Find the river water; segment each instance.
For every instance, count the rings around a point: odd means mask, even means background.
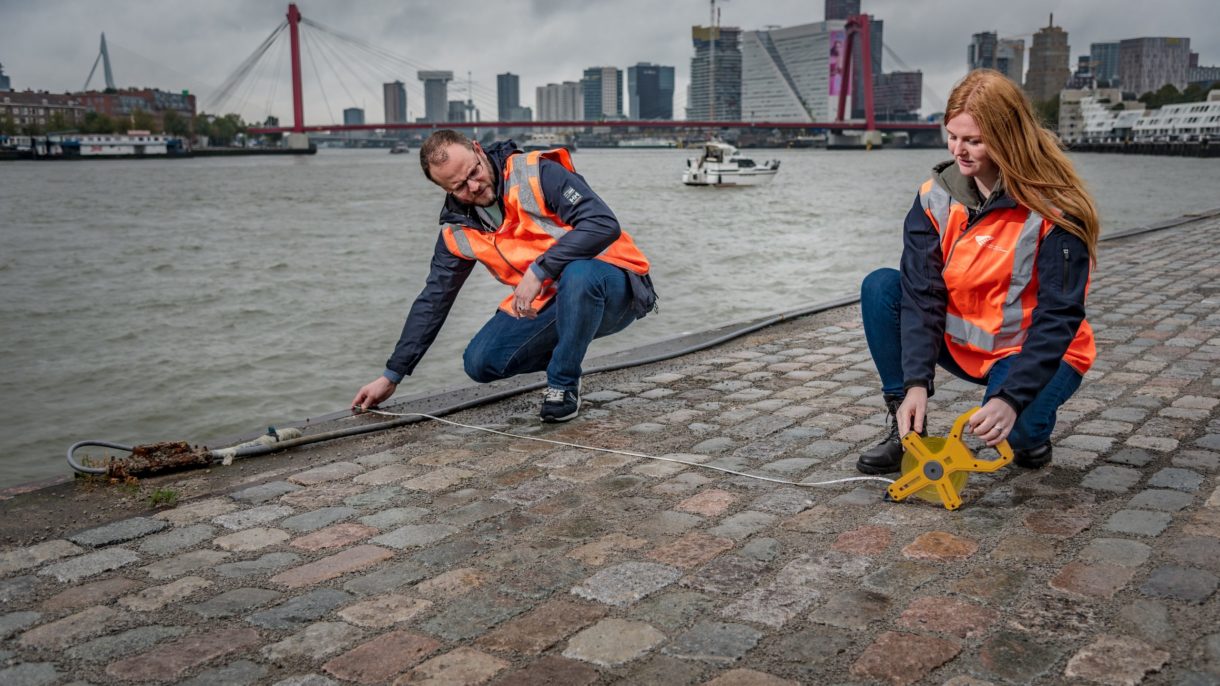
[[[412,299],[421,288],[436,235],[440,194],[419,173],[417,154],[389,155],[385,150],[324,150],[310,157],[0,163],[0,357],[0,487],[68,473],[62,454],[74,440],[97,439],[136,444],[172,439],[203,443],[345,408],[359,386],[380,374]],[[593,353],[608,352],[736,320],[854,293],[862,276],[877,266],[897,264],[902,219],[932,164],[948,156],[941,150],[892,151],[754,150],[754,159],[779,158],[783,169],[769,187],[724,190],[684,187],[679,180],[687,152],[676,150],[583,150],[573,161],[652,260],[662,311],[595,345]],[[1220,161],[1080,154],[1074,161],[1098,199],[1106,230],[1136,227],[1216,205]],[[465,344],[507,292],[480,269],[468,282],[437,342],[399,393],[403,395],[465,383],[459,359]]]

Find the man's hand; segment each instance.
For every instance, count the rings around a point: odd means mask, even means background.
[[[535,274],[532,269],[527,268],[519,284],[514,291],[513,300],[513,308],[515,316],[533,319],[537,316],[537,311],[532,307],[532,303],[542,290],[543,283]]]
[[[896,413],[896,419],[900,437],[904,436],[911,431],[921,432],[924,430],[927,407],[927,389],[919,386],[913,386],[906,390],[906,394]]]
[[[398,385],[383,376],[379,376],[378,378],[362,387],[352,401],[352,409],[363,411],[376,406],[393,395]]]
[[[1017,414],[1014,408],[1006,402],[999,398],[993,397],[967,421],[967,427],[973,434],[984,441],[988,447],[993,447],[1005,440],[1012,429],[1017,418]]]

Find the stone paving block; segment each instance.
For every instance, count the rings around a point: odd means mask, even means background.
[[[1220,469],[1220,455],[1207,451],[1184,450],[1175,452],[1171,460],[1172,464],[1176,467],[1208,472],[1214,472]]]
[[[710,489],[697,494],[680,502],[674,509],[706,517],[715,517],[724,512],[736,499],[731,493],[717,489]]]
[[[54,540],[25,547],[0,552],[0,576],[6,576],[15,572],[33,568],[49,562],[83,553],[84,549],[66,540]]]
[[[932,580],[941,576],[941,571],[936,567],[927,563],[909,560],[899,560],[863,578],[863,584],[865,588],[890,596],[896,596],[911,592]]]
[[[292,553],[279,552],[265,554],[255,559],[223,564],[215,566],[213,571],[223,577],[234,578],[267,573],[294,564],[300,560],[300,556]]]
[[[382,510],[370,515],[358,518],[361,523],[383,531],[416,521],[430,512],[427,508],[415,507],[397,507]]]
[[[724,537],[737,541],[743,540],[770,527],[776,519],[775,515],[747,510],[727,517],[718,525],[708,530],[712,536]]]
[[[390,683],[394,677],[417,664],[443,645],[434,639],[404,630],[381,635],[325,663],[321,668],[326,672],[341,679],[366,684]]]
[[[139,554],[134,551],[119,547],[114,547],[86,554],[49,565],[38,572],[38,576],[47,576],[66,583],[75,582],[108,571],[136,563],[141,559]]]
[[[859,555],[873,556],[878,555],[888,548],[893,536],[893,532],[890,528],[882,526],[864,526],[840,534],[833,544],[832,549],[842,552]]]
[[[637,550],[648,544],[648,540],[641,538],[636,538],[620,533],[613,533],[602,537],[596,541],[573,549],[567,553],[568,557],[578,560],[589,566],[600,566],[604,564],[610,559],[617,556],[624,551]]]
[[[350,603],[354,598],[349,594],[332,588],[319,588],[301,595],[292,597],[286,601],[269,609],[254,613],[245,619],[249,623],[271,629],[295,629],[302,625],[314,622],[336,608]]]
[[[564,600],[554,600],[543,604],[523,616],[508,621],[476,641],[479,646],[496,651],[508,651],[530,655],[538,655],[572,633],[603,617],[607,611],[603,607],[569,602]]]
[[[663,483],[652,487],[652,491],[665,495],[682,495],[696,490],[705,484],[709,483],[713,480],[707,476],[692,472],[685,472]]]
[[[289,477],[289,481],[300,485],[309,486],[330,482],[350,479],[365,472],[365,468],[358,464],[350,462],[336,462],[298,473]]]
[[[1167,488],[1189,493],[1197,492],[1203,482],[1203,475],[1191,470],[1176,468],[1166,468],[1158,471],[1149,479],[1148,486],[1154,488]]]
[[[1120,464],[1128,465],[1134,467],[1141,467],[1147,465],[1155,458],[1152,454],[1145,450],[1134,448],[1124,448],[1115,452],[1107,457],[1107,461]]]
[[[677,581],[682,574],[678,569],[660,564],[644,562],[629,562],[602,569],[580,585],[572,588],[571,592],[581,597],[620,607],[630,605],[651,594]]]
[[[703,594],[687,590],[677,590],[656,595],[640,603],[630,610],[629,618],[645,622],[672,634],[689,626],[700,617],[708,614],[718,605],[717,601]]]
[[[37,588],[43,584],[43,580],[33,575],[25,575],[0,580],[0,603],[11,603],[18,600],[23,601],[31,597]]]
[[[414,593],[421,596],[438,600],[465,593],[482,586],[487,582],[488,577],[486,573],[474,568],[461,568],[447,571],[437,576],[417,584],[413,590]]]
[[[1121,510],[1110,516],[1103,528],[1108,531],[1143,536],[1154,537],[1158,535],[1168,527],[1172,520],[1172,515],[1163,512],[1136,510]]]
[[[36,624],[42,616],[39,612],[13,612],[6,614],[0,616],[0,640],[6,639],[15,634]]]
[[[235,511],[215,517],[210,521],[229,530],[239,530],[270,523],[293,514],[295,510],[290,507],[282,505],[267,505],[258,507]]]
[[[949,589],[955,593],[990,604],[1006,605],[1020,593],[1028,574],[1025,570],[998,566],[978,566],[968,572],[968,575],[951,583]]]
[[[744,592],[756,584],[760,573],[766,568],[765,562],[736,555],[723,555],[713,560],[701,569],[682,579],[682,585],[710,592],[728,595],[736,595]]]
[[[1196,511],[1191,515],[1190,522],[1182,529],[1186,534],[1203,536],[1220,537],[1220,510],[1216,509],[1204,509],[1206,510]]]
[[[492,498],[494,500],[512,503],[519,505],[533,505],[547,499],[561,494],[575,488],[575,483],[545,479],[536,479],[517,486],[511,489],[498,491]]]
[[[1092,517],[1084,512],[1069,510],[1040,510],[1029,513],[1025,518],[1024,523],[1028,529],[1036,533],[1063,539],[1069,538],[1089,528],[1092,523]]]
[[[865,630],[873,623],[883,620],[889,612],[892,602],[888,596],[861,589],[849,589],[849,590],[831,595],[827,602],[810,614],[810,620],[818,623],[850,630]]]
[[[404,526],[371,539],[371,543],[402,549],[415,548],[427,546],[442,540],[458,532],[458,527],[442,524],[414,524]]]
[[[738,600],[723,608],[719,614],[724,617],[766,625],[777,629],[806,609],[822,594],[818,591],[809,587],[777,583],[745,593]]]
[[[108,662],[122,656],[143,651],[164,640],[181,636],[187,631],[186,627],[153,625],[140,627],[119,633],[95,639],[77,646],[65,652],[64,656],[72,660],[78,660],[86,662]]]
[[[290,545],[295,548],[307,551],[315,551],[346,546],[379,533],[378,529],[366,525],[353,522],[346,522],[317,530],[293,540]]]
[[[763,637],[762,633],[746,625],[707,621],[701,621],[694,625],[691,629],[676,637],[662,649],[664,653],[681,659],[702,661],[721,665],[730,664],[743,658]]]
[[[788,487],[779,487],[763,494],[749,504],[750,509],[782,515],[794,515],[810,507],[815,503],[810,491]]]
[[[196,523],[235,511],[239,506],[226,497],[217,497],[198,501],[181,504],[174,508],[155,513],[152,518],[163,520],[178,526]]]
[[[198,550],[180,554],[174,557],[165,559],[141,568],[151,579],[162,580],[170,579],[203,569],[213,567],[230,557],[230,553],[210,550]]]
[[[283,495],[278,499],[281,504],[295,508],[306,509],[334,506],[342,504],[354,507],[363,507],[353,501],[383,497],[401,496],[406,492],[396,487],[383,487],[379,489],[370,489],[365,485],[346,482],[331,482],[309,487]]]
[[[170,604],[184,599],[203,589],[210,587],[212,582],[197,576],[186,576],[165,585],[151,587],[130,595],[119,598],[118,604],[130,610],[141,612],[149,612],[158,610]]]
[[[1095,603],[1090,600],[1064,594],[1030,594],[1021,602],[1019,606],[1006,612],[1009,627],[1036,637],[1055,636],[1062,640],[1069,640],[1083,637],[1094,632],[1098,620]]]
[[[140,552],[153,555],[164,555],[174,553],[199,544],[213,537],[216,532],[214,527],[204,524],[196,524],[171,529],[167,531],[149,536],[142,541],[139,546]]]
[[[143,588],[143,583],[122,577],[116,577],[72,586],[42,602],[41,609],[54,612],[78,609],[95,605],[104,605],[134,590]]]
[[[59,682],[61,677],[54,663],[46,662],[42,663],[21,663],[4,668],[0,668],[0,682],[8,686],[45,686]]]
[[[182,682],[182,686],[246,686],[257,682],[267,673],[267,668],[263,665],[247,660],[239,660],[227,665],[209,669],[186,681]]]
[[[432,635],[438,636],[449,641],[464,641],[480,636],[501,623],[525,611],[529,606],[518,601],[482,591],[450,600],[430,619],[420,625],[422,629]]]
[[[437,517],[437,522],[460,528],[472,525],[478,522],[498,516],[512,510],[514,505],[502,502],[478,501],[454,509]]]
[[[1108,599],[1125,586],[1136,573],[1132,568],[1104,562],[1089,565],[1080,561],[1073,561],[1064,567],[1049,582],[1050,587],[1057,590],[1081,596]]]
[[[1136,447],[1145,448],[1159,452],[1167,452],[1175,450],[1179,444],[1178,440],[1171,438],[1156,436],[1150,436],[1137,434],[1130,437],[1125,441],[1125,444]]]
[[[1001,630],[986,640],[979,650],[979,662],[987,671],[1003,680],[1016,683],[1030,683],[1048,672],[1063,653],[1063,649],[1055,646],[1041,644],[1028,634],[1006,630]]]
[[[960,638],[972,638],[983,634],[995,623],[999,616],[997,612],[991,609],[943,596],[926,596],[914,599],[903,612],[897,621],[897,625],[910,629],[946,634]]]
[[[409,684],[430,684],[436,686],[465,686],[484,683],[509,666],[508,662],[467,647],[461,647],[448,653],[431,658],[394,682],[394,686]]]
[[[401,484],[404,488],[415,491],[436,492],[446,490],[466,480],[476,476],[476,472],[456,467],[442,467],[405,481]]]
[[[553,684],[557,686],[588,686],[599,680],[599,674],[595,668],[578,661],[555,656],[545,656],[540,659],[530,663],[522,669],[512,672],[493,682],[493,686],[537,686],[543,684]],[[638,683],[675,683],[660,681],[642,681]]]
[[[365,631],[344,622],[320,622],[312,624],[280,641],[266,645],[260,650],[261,656],[274,663],[283,663],[298,658],[314,661],[336,654],[364,637]]]
[[[648,553],[648,557],[663,564],[685,569],[704,564],[722,552],[732,549],[734,545],[732,539],[722,538],[698,532],[692,532]]]
[[[282,584],[290,588],[298,588],[315,584],[366,568],[393,557],[393,551],[373,545],[362,545],[347,549],[327,557],[280,573],[271,578],[270,582]]]
[[[1212,537],[1196,536],[1185,536],[1169,544],[1164,552],[1170,557],[1185,564],[1201,567],[1216,572],[1220,572],[1220,539]]]
[[[1145,598],[1138,598],[1121,608],[1114,626],[1115,630],[1124,630],[1133,635],[1144,638],[1155,644],[1166,644],[1176,639],[1177,634],[1171,622],[1168,607],[1163,603]]]
[[[266,589],[256,588],[240,588],[222,593],[203,602],[185,606],[185,609],[192,611],[206,619],[223,618],[231,617],[268,604],[280,598],[282,593]]]
[[[357,514],[357,510],[349,506],[331,506],[316,509],[288,517],[280,522],[280,526],[290,531],[299,532],[305,532],[314,531],[351,517]]]
[[[883,633],[865,650],[851,667],[851,674],[860,677],[886,681],[895,686],[906,686],[921,680],[934,669],[954,658],[961,650],[961,646],[956,642],[913,634],[889,631]]]
[[[1089,681],[1110,684],[1139,684],[1147,673],[1159,671],[1169,660],[1170,653],[1150,646],[1140,641],[1127,637],[1103,635],[1071,657],[1063,674],[1069,678],[1082,678]]]
[[[250,628],[212,627],[208,631],[188,636],[159,646],[147,652],[111,663],[105,670],[109,676],[123,680],[144,681],[152,680],[165,681],[174,681],[190,669],[227,654],[241,651],[258,643],[260,639],[258,632]]]
[[[1104,563],[1122,567],[1135,568],[1140,566],[1150,557],[1152,550],[1149,546],[1141,542],[1127,539],[1097,538],[1090,541],[1088,545],[1079,553],[1078,559],[1085,563]]]
[[[250,504],[263,504],[275,500],[288,493],[301,490],[301,486],[285,481],[275,481],[249,487],[230,493],[229,497],[238,501]]]
[[[580,660],[605,667],[615,667],[640,657],[663,642],[666,638],[664,634],[648,624],[615,618],[605,619],[573,636],[562,654],[568,658]]]
[[[431,601],[394,594],[384,594],[355,604],[338,611],[339,616],[349,623],[364,627],[375,628],[383,628],[408,621],[427,612],[434,605]]]
[[[1109,465],[1103,465],[1095,468],[1085,475],[1081,482],[1081,486],[1086,489],[1118,493],[1124,493],[1128,491],[1141,479],[1142,475],[1140,471],[1132,468]]]
[[[1203,603],[1216,589],[1219,580],[1216,575],[1206,571],[1193,568],[1172,565],[1155,568],[1139,590],[1144,595],[1178,600],[1198,604]]]
[[[378,486],[397,483],[415,476],[419,473],[419,468],[403,464],[389,464],[372,470],[354,477],[352,481],[356,484]]]
[[[902,549],[903,556],[915,560],[931,560],[941,562],[961,561],[969,558],[978,550],[978,542],[943,531],[934,531],[919,535],[913,542]]]
[[[280,544],[288,540],[290,536],[287,532],[278,529],[259,527],[249,528],[235,533],[217,537],[212,541],[215,546],[224,550],[234,552],[249,552]]]
[[[1193,500],[1191,495],[1180,491],[1163,489],[1148,489],[1136,494],[1128,504],[1129,508],[1157,510],[1171,513],[1177,512],[1190,505]]]

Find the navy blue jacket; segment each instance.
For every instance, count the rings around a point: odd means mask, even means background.
[[[601,198],[589,188],[583,177],[550,160],[542,159],[539,169],[541,186],[547,207],[572,228],[530,266],[539,278],[557,279],[572,260],[593,259],[622,235],[617,218]],[[396,383],[411,373],[437,336],[460,290],[476,263],[453,255],[444,244],[443,236],[439,232],[425,286],[412,305],[393,353],[386,363],[385,377]],[[498,229],[480,208],[460,202],[447,193],[440,216],[440,225],[454,224],[494,232]],[[513,141],[493,143],[485,149],[496,184],[497,204],[503,217],[504,166],[508,156],[521,153]],[[569,197],[578,199],[576,203],[569,202]]]
[[[1087,247],[1081,239],[1057,226],[1044,237],[1034,264],[1038,280],[1038,298],[1024,344],[1012,363],[1008,375],[995,395],[1011,405],[1020,414],[1054,375],[1085,317],[1085,293],[1091,266]],[[942,274],[943,264],[941,237],[926,214],[917,195],[904,224],[904,246],[901,262],[902,301],[900,318],[904,387],[921,386],[933,394],[935,366],[944,343],[947,303],[947,291]],[[994,210],[1017,207],[1016,201],[1000,189],[985,200],[980,197],[972,181],[965,185],[955,163],[949,162],[935,166],[934,172],[953,197],[968,208],[968,227],[974,227]]]

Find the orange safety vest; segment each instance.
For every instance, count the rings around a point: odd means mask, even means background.
[[[546,152],[537,151],[509,156],[504,165],[503,221],[495,232],[452,224],[445,225],[442,234],[446,247],[457,257],[482,263],[497,280],[515,288],[530,265],[572,227],[547,208],[540,181],[540,160],[544,158],[560,163],[570,171],[575,171],[567,149],[557,149]],[[649,263],[627,232],[622,230],[620,237],[595,258],[641,275],[649,273]],[[533,302],[533,309],[541,309],[556,293],[552,279],[545,279],[539,296]],[[512,293],[500,303],[500,309],[512,315]]]
[[[1054,223],[1023,206],[990,210],[983,221],[967,230],[968,209],[931,178],[920,188],[920,200],[926,214],[940,235],[943,263],[942,275],[948,292],[945,341],[951,355],[964,371],[976,377],[984,377],[995,361],[1021,351],[1037,303],[1038,276],[1035,268],[1037,253],[1044,237],[1054,228]],[[1087,321],[1082,322],[1064,357],[1065,361],[1083,375],[1093,364],[1096,354],[1093,331]]]

